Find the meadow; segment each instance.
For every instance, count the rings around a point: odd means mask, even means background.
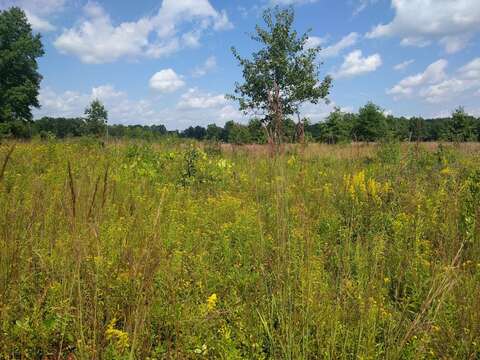
[[[156,143],[113,141],[103,146],[95,140],[84,140],[8,142],[0,145],[0,359],[476,359],[480,358],[480,146],[476,144],[376,144],[288,146],[282,155],[271,157],[267,148],[166,141]]]

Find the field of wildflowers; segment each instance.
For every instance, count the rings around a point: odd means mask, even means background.
[[[320,151],[291,146],[278,158],[243,147],[224,148],[206,144],[169,143],[155,144],[119,142],[105,145],[83,139],[78,141],[11,143],[0,145],[0,359],[479,359],[480,351],[480,153],[470,147],[451,144],[437,145],[331,145]]]

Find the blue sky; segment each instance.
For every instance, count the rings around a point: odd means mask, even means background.
[[[352,112],[370,100],[394,115],[434,117],[448,115],[455,107],[462,105],[471,113],[480,115],[480,0],[180,0],[97,1],[75,0],[0,0],[0,9],[18,5],[25,10],[34,30],[42,34],[46,54],[39,62],[43,77],[40,99],[43,108],[34,111],[35,116],[81,116],[84,109],[93,98],[100,98],[108,107],[111,123],[137,124],[164,124],[170,129],[182,129],[191,125],[223,124],[227,120],[248,121],[237,111],[237,105],[225,99],[224,94],[232,92],[235,81],[241,81],[241,72],[229,50],[232,45],[236,46],[242,55],[250,55],[257,45],[248,38],[256,23],[262,23],[261,14],[266,7],[277,4],[294,6],[296,13],[296,28],[302,32],[312,28],[310,44],[322,46],[322,75],[331,74],[334,79],[329,105],[304,105],[303,115],[320,122],[335,105]]]

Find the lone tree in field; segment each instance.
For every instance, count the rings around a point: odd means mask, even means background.
[[[38,71],[37,58],[44,54],[43,48],[39,34],[34,35],[25,14],[20,8],[13,7],[8,10],[0,11],[0,125],[5,128],[15,122],[26,122],[32,120],[31,107],[40,107],[38,100],[39,88],[42,77]]]
[[[252,54],[252,59],[242,58],[233,46],[232,51],[243,70],[244,84],[235,83],[235,95],[228,95],[229,99],[238,100],[241,112],[263,116],[262,121],[270,143],[278,146],[282,142],[283,130],[283,125],[287,117],[297,114],[300,128],[303,123],[300,119],[299,112],[300,106],[306,102],[317,104],[321,99],[326,99],[331,85],[331,79],[328,75],[320,83],[319,78],[319,63],[317,59],[320,47],[308,47],[308,32],[300,36],[293,28],[294,18],[293,7],[282,11],[278,7],[264,11],[263,16],[267,28],[265,29],[257,25],[255,34],[250,37],[261,44],[261,50]]]
[[[106,135],[107,125],[108,113],[103,104],[97,99],[96,99],[91,102],[89,107],[85,109],[85,115],[88,115],[85,119],[85,123],[86,133],[92,135],[100,137]]]

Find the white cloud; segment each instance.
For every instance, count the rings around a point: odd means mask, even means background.
[[[442,81],[431,85],[426,88],[421,90],[420,94],[427,102],[434,103],[440,103],[457,97],[461,94],[472,91],[480,86],[480,58],[476,58],[456,71],[453,75]]]
[[[347,48],[348,48],[356,44],[359,38],[359,34],[355,32],[353,32],[345,36],[338,42],[334,44],[327,47],[320,52],[320,56],[323,58],[334,57],[340,54],[340,52]]]
[[[106,100],[111,100],[121,98],[125,96],[126,94],[120,91],[117,91],[113,86],[108,84],[109,85],[104,85],[92,88],[91,97],[91,98],[105,101]]]
[[[308,49],[319,47],[321,45],[326,42],[326,39],[324,38],[319,37],[315,36],[309,36],[305,44],[305,48]]]
[[[457,52],[465,48],[470,40],[471,35],[469,34],[465,34],[461,35],[451,36],[446,36],[439,40],[440,44],[444,46],[445,50],[448,54],[452,54]]]
[[[208,0],[164,0],[157,14],[151,17],[144,17],[132,22],[125,22],[115,25],[108,14],[98,3],[88,2],[83,9],[84,17],[76,26],[65,30],[54,42],[55,46],[63,53],[77,55],[84,63],[102,63],[111,62],[123,57],[133,58],[143,56],[157,58],[169,55],[184,48],[199,46],[201,37],[206,29],[222,30],[233,27],[225,11],[219,12],[214,9]],[[185,24],[192,24],[192,30],[185,30]]]
[[[402,62],[394,66],[393,69],[397,71],[401,71],[404,70],[413,63],[414,63],[415,60],[411,59]]]
[[[344,57],[344,61],[340,68],[334,75],[335,78],[351,77],[363,74],[374,71],[382,65],[382,61],[381,57],[378,53],[367,57],[362,57],[362,50],[355,50],[350,53]]]
[[[215,94],[207,92],[203,92],[196,88],[191,88],[182,95],[174,110],[170,113],[176,118],[177,123],[179,122],[185,127],[193,124],[205,126],[210,123],[214,122],[219,125],[223,125],[227,121],[231,120],[245,122],[246,118],[237,108],[236,104],[232,101],[226,99],[224,94]]]
[[[445,71],[448,64],[446,60],[441,59],[428,66],[424,72],[404,78],[396,85],[391,89],[386,92],[392,96],[397,100],[402,97],[417,96],[429,103],[436,103],[452,101],[458,101],[459,96],[463,95],[472,94],[474,90],[480,88],[480,58],[475,58],[449,76]]]
[[[80,116],[87,105],[90,98],[88,94],[83,94],[73,91],[66,91],[60,94],[58,94],[50,88],[42,88],[39,94],[39,101],[42,108],[33,110],[35,117],[47,116],[70,117]]]
[[[403,46],[409,46],[421,48],[431,45],[431,41],[421,37],[416,37],[412,36],[414,37],[407,37],[402,39],[400,44]]]
[[[158,119],[150,101],[142,100],[137,101],[129,99],[128,95],[124,92],[116,90],[113,86],[108,84],[92,88],[90,93],[83,93],[75,91],[66,91],[62,93],[58,93],[50,88],[42,88],[39,97],[41,108],[33,110],[36,118],[44,116],[63,117],[82,117],[85,109],[93,99],[98,99],[104,103],[109,113],[109,123],[152,123]]]
[[[50,16],[63,10],[65,0],[0,0],[0,10],[15,6],[22,8],[24,10],[28,20],[35,31],[44,32],[49,32],[55,30],[55,26],[48,20]]]
[[[359,0],[357,5],[356,6],[355,10],[354,8],[353,16],[357,16],[358,14],[362,12],[369,6],[374,4],[378,2],[378,0]]]
[[[320,122],[325,120],[336,107],[340,107],[341,111],[346,112],[352,112],[352,107],[346,107],[340,106],[333,101],[328,104],[324,102],[320,102],[317,104],[308,103],[304,104],[300,107],[300,113],[302,118],[308,118],[312,122]]]
[[[475,34],[480,31],[480,1],[476,0],[392,0],[392,6],[395,11],[395,17],[390,23],[377,25],[373,30],[366,35],[370,38],[375,38],[387,36],[398,36],[402,38],[402,45],[413,46],[425,46],[429,44],[431,40],[438,41],[445,49],[449,53],[457,52],[467,46],[469,42]]]
[[[432,84],[440,81],[447,77],[446,76],[445,70],[448,64],[447,60],[441,59],[429,65],[424,72],[415,75],[409,76],[403,79],[397,84],[392,88],[387,91],[387,94],[393,95],[397,99],[402,96],[406,96],[414,94],[414,90],[420,86],[427,84]]]
[[[55,30],[55,26],[50,23],[49,21],[34,14],[27,10],[25,10],[25,14],[28,20],[31,25],[33,30],[40,32],[49,32]]]
[[[163,93],[167,93],[174,92],[183,87],[185,83],[179,75],[177,75],[173,69],[164,69],[154,74],[151,78],[149,83],[151,88],[158,91]]]
[[[229,30],[233,28],[234,27],[232,23],[231,23],[225,10],[222,10],[219,15],[217,15],[213,26],[214,30],[220,31],[221,30]]]
[[[183,129],[189,126],[194,126],[198,125],[205,126],[211,123],[222,125],[229,120],[245,122],[246,118],[237,110],[236,104],[225,99],[224,95],[203,92],[198,89],[190,89],[180,97],[178,103],[172,105],[164,104],[159,104],[158,99],[145,99],[135,100],[130,98],[126,92],[118,90],[112,85],[107,84],[92,88],[90,92],[67,91],[58,93],[50,88],[41,88],[39,99],[42,107],[34,110],[35,119],[43,116],[64,117],[82,117],[85,109],[91,101],[97,98],[103,102],[109,114],[109,124],[164,124],[169,129]]]
[[[54,44],[61,52],[76,55],[85,63],[103,63],[113,61],[123,56],[135,57],[144,51],[148,46],[148,36],[152,29],[152,24],[150,19],[143,18],[136,22],[125,22],[116,27],[113,25],[109,16],[100,5],[90,2],[84,8],[84,12],[87,18],[74,28],[65,31],[55,40]]]
[[[217,109],[227,105],[228,101],[226,99],[224,94],[216,95],[208,93],[203,93],[199,92],[197,88],[190,88],[186,93],[182,95],[180,100],[178,104],[177,103],[177,108],[182,109],[208,109],[215,108]]]
[[[197,67],[193,70],[192,75],[195,77],[200,77],[205,75],[211,71],[216,68],[217,64],[216,57],[214,56],[210,56],[202,65]]]

